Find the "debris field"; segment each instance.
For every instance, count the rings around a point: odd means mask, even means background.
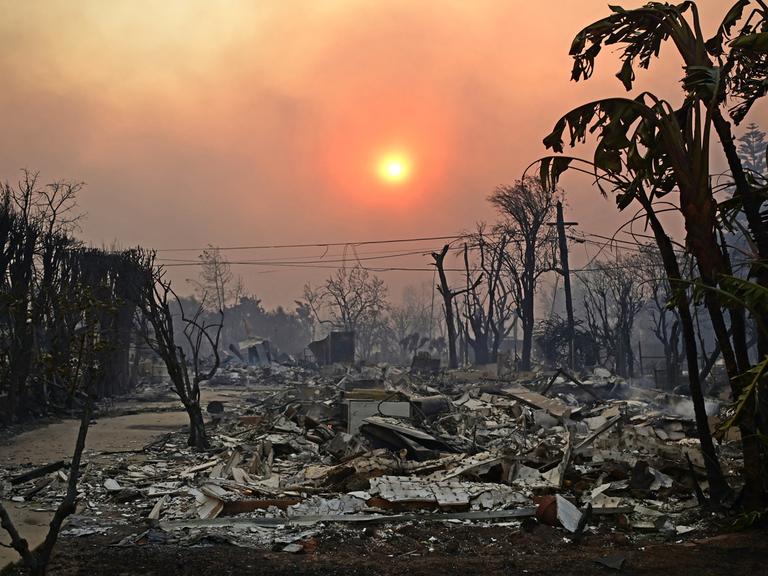
[[[543,525],[574,546],[591,534],[611,535],[622,542],[669,541],[706,535],[718,516],[698,504],[708,489],[689,399],[652,389],[635,387],[600,368],[581,379],[563,372],[519,375],[516,379],[502,378],[490,369],[455,370],[423,375],[387,365],[358,367],[331,365],[318,370],[273,364],[266,366],[229,366],[208,383],[227,399],[207,404],[212,450],[199,453],[187,447],[184,430],[165,434],[139,450],[103,453],[85,452],[78,509],[61,532],[65,539],[98,535],[117,547],[230,545],[290,554],[314,554],[319,540],[369,538],[385,546],[411,525],[439,535],[425,539],[416,556],[450,545],[442,540],[472,525],[518,533]],[[34,510],[55,509],[65,490],[69,463],[61,461],[37,465],[21,465],[0,471],[3,497]],[[736,438],[725,437],[720,445],[722,460],[733,482],[739,466]],[[608,552],[599,560],[609,569],[621,569],[627,556]],[[133,395],[138,407],[143,396],[156,398],[159,384],[146,385]],[[711,401],[712,419],[717,419],[717,402]]]

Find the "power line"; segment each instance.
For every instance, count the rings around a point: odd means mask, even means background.
[[[286,268],[336,269],[338,264],[356,263],[374,272],[404,271],[425,272],[434,272],[433,267],[412,267],[402,266],[366,267],[363,262],[427,255],[433,250],[425,248],[419,250],[403,251],[392,250],[380,251],[358,252],[356,248],[363,246],[450,240],[449,244],[462,240],[475,240],[470,244],[470,248],[477,248],[477,242],[472,233],[464,233],[453,235],[371,240],[352,242],[326,242],[282,244],[270,244],[247,246],[213,247],[223,251],[258,250],[300,248],[322,248],[326,250],[321,254],[296,255],[248,260],[226,260],[226,264],[249,266],[266,266],[274,268],[271,273]],[[627,252],[641,252],[644,243],[605,236],[600,234],[578,230],[568,236],[569,240],[601,247],[585,266],[573,272],[587,272],[592,271],[591,265],[607,247]],[[199,266],[204,263],[197,258],[185,258],[159,257],[157,261],[165,267],[186,267]],[[192,248],[168,248],[156,250],[160,252],[200,252],[208,249]],[[329,254],[328,249],[332,247],[345,247],[341,254]],[[499,231],[490,231],[483,234],[489,237],[504,233]],[[463,246],[454,246],[450,250],[457,253],[463,250]],[[464,268],[452,268],[445,271],[458,272],[465,272]],[[348,254],[351,247],[352,255]]]
[[[313,269],[329,269],[336,270],[339,266],[303,263],[282,263],[278,262],[258,263],[247,261],[242,262],[234,261],[228,261],[227,264],[238,265],[269,266],[274,266],[282,268]],[[399,267],[368,267],[365,269],[375,272],[406,271],[433,272],[435,268]],[[189,267],[200,266],[201,262],[190,262],[186,263],[177,263],[163,264],[163,268],[178,267]],[[446,268],[445,271],[458,272],[465,272],[464,268]]]
[[[242,246],[219,247],[210,245],[204,248],[172,248],[156,249],[157,252],[201,252],[212,247],[221,251],[246,250],[278,249],[291,248],[306,248],[315,247],[320,248],[345,246],[356,246],[415,242],[441,240],[455,240],[463,235],[459,235],[423,237],[396,239],[370,240],[361,241],[337,242],[321,242],[297,244],[281,244]]]
[[[643,252],[641,245],[629,246],[612,246],[612,243],[610,241],[604,242],[584,238],[580,241],[592,246],[598,246],[603,248],[611,246],[613,250],[617,250],[622,252],[641,253]],[[569,235],[569,239],[576,240],[576,239],[570,236]]]
[[[644,246],[645,244],[639,242],[620,239],[614,237],[610,237],[594,233],[582,232],[585,236],[607,241],[611,244],[621,244],[636,247]]]
[[[329,264],[344,264],[356,262],[364,268],[374,272],[405,271],[418,271],[431,272],[434,268],[406,267],[366,267],[362,262],[378,260],[428,255],[432,250],[425,248],[405,252],[393,250],[385,251],[372,251],[357,253],[357,244],[344,244],[345,250],[340,254],[332,254],[333,258],[328,258],[327,246],[323,244],[306,247],[325,247],[326,251],[322,254],[308,255],[291,255],[292,260],[285,257],[266,258],[255,260],[224,260],[223,263],[233,265],[264,266],[283,268],[300,268],[335,269],[339,267]],[[185,267],[200,266],[205,263],[198,258],[183,258],[161,257],[156,261],[165,267]],[[412,240],[421,241],[428,241],[434,239],[450,239],[454,242],[463,236],[441,237],[406,239],[367,241],[361,244],[383,244],[407,242]],[[451,252],[460,252],[464,248],[460,246],[449,248]],[[447,269],[447,271],[464,272],[463,268]],[[355,256],[347,255],[350,246]],[[288,247],[301,246],[296,244],[284,246]],[[328,245],[343,245],[333,243]],[[279,270],[269,270],[274,273]]]
[[[345,252],[339,252],[329,253],[326,249],[322,253],[314,254],[295,254],[285,255],[281,257],[272,257],[260,258],[258,262],[275,261],[283,261],[289,259],[303,259],[310,260],[314,259],[319,260],[327,257],[336,258],[340,258],[346,256]],[[425,253],[424,250],[415,251],[407,253],[403,253],[402,248],[394,250],[375,250],[363,252],[364,256],[374,255],[380,255],[417,254]],[[165,262],[172,262],[191,263],[200,261],[199,257],[190,257],[159,257],[155,260]]]
[[[398,258],[402,257],[428,254],[422,250],[417,251],[401,252],[392,254],[368,256],[365,254],[361,257],[352,258],[346,257],[330,259],[315,256],[297,257],[300,258],[314,258],[316,262],[328,264],[333,263],[346,263],[353,260],[364,261]],[[274,258],[266,258],[268,259],[251,260],[227,261],[231,264],[241,264],[268,265],[274,263],[281,264],[309,264],[313,262],[303,262],[296,260],[290,260]],[[167,262],[179,264],[202,264],[202,260],[194,259],[158,259],[158,262]]]

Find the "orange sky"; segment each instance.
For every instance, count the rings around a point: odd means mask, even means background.
[[[87,182],[79,203],[86,214],[82,234],[89,242],[162,248],[327,242],[453,234],[493,215],[485,199],[495,185],[512,182],[544,150],[540,143],[560,115],[581,102],[622,91],[609,56],[598,63],[599,75],[589,83],[571,84],[568,49],[575,32],[607,12],[605,0],[551,0],[545,3],[502,0],[369,0],[261,0],[68,1],[24,2],[0,0],[0,178],[14,180],[22,167],[41,171],[44,180],[67,178]],[[270,304],[290,304],[308,278],[317,283],[329,270],[238,267],[250,290]],[[609,233],[624,219],[583,180],[568,180],[568,214],[588,232]],[[376,161],[390,150],[410,156],[411,179],[400,186],[384,185],[376,176]],[[675,58],[669,57],[650,74],[642,74],[638,85],[674,97],[680,73]],[[402,286],[431,280],[430,273],[382,273],[396,295]],[[320,254],[323,250],[296,249],[282,252],[237,253],[236,259],[283,258]],[[698,3],[711,31],[729,1],[702,0]],[[381,265],[426,266],[427,258],[404,258]],[[194,268],[177,268],[172,272],[179,283],[195,274]],[[768,128],[764,106],[750,118]],[[363,247],[359,252],[388,249]]]

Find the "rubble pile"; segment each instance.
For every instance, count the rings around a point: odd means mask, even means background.
[[[356,526],[382,522],[441,521],[464,522],[516,521],[528,517],[563,529],[574,537],[599,528],[672,536],[696,530],[706,522],[697,499],[707,491],[702,458],[685,398],[633,387],[600,369],[582,381],[568,374],[522,375],[520,380],[492,378],[482,371],[463,370],[436,374],[414,374],[388,366],[355,369],[325,365],[321,372],[273,364],[267,367],[230,367],[209,384],[228,390],[227,401],[210,404],[208,429],[213,448],[202,454],[187,447],[184,431],[166,435],[139,450],[116,453],[88,453],[80,484],[80,507],[67,526],[70,535],[102,533],[112,525],[144,523],[144,529],[125,538],[122,544],[218,541],[302,551],[309,537],[330,525]],[[35,509],[54,509],[66,491],[66,461],[39,467],[21,466],[0,471],[2,496]],[[725,459],[733,468],[736,458]]]

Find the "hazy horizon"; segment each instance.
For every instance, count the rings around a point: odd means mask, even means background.
[[[2,0],[0,69],[5,84],[0,94],[3,134],[0,144],[0,179],[14,181],[22,168],[39,171],[43,182],[64,179],[86,182],[78,203],[86,216],[80,237],[95,245],[140,245],[156,249],[336,243],[457,234],[494,215],[486,198],[496,185],[512,183],[544,150],[541,141],[561,115],[579,104],[602,96],[626,94],[614,76],[617,67],[611,54],[602,55],[593,81],[570,83],[569,43],[581,28],[608,13],[607,1],[525,3],[496,0],[423,2],[250,2],[246,1],[66,2],[24,3]],[[235,265],[249,289],[269,306],[293,304],[307,281],[319,283],[338,264],[376,255],[376,267],[429,268],[430,257],[414,254],[390,259],[391,254],[439,249],[441,240],[415,244],[300,248],[227,252],[232,261],[258,261],[262,264]],[[585,178],[566,178],[567,219],[578,221],[582,231],[606,235],[631,216],[617,212],[612,199],[602,199]],[[680,64],[669,45],[649,73],[641,72],[636,87],[679,99]],[[394,185],[377,178],[377,162],[393,152],[408,157],[409,178]],[[404,286],[431,282],[431,272],[380,271],[396,300]],[[707,30],[713,31],[725,9],[722,2],[706,0],[698,2]],[[287,267],[282,264],[325,254],[323,268]],[[171,275],[181,285],[198,272],[194,267],[173,267]],[[594,248],[572,246],[576,266],[595,254]],[[759,104],[748,119],[768,128],[765,104]],[[195,259],[196,251],[159,253],[165,258]]]

